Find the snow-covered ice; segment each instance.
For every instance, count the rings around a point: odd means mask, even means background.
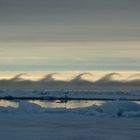
[[[73,90],[69,91],[61,90],[58,91],[54,90],[37,90],[1,89],[0,93],[0,97],[3,98],[7,97],[11,100],[0,100],[0,138],[4,140],[67,140],[130,140],[139,140],[140,136],[140,90],[96,90],[75,91]],[[51,98],[61,98],[65,98],[86,99],[85,101],[79,100],[81,101],[74,100],[66,101],[68,102],[57,100],[48,100]],[[20,99],[20,98],[27,97],[33,98],[36,97],[40,97],[44,100],[20,100]],[[17,100],[12,100],[18,96],[19,100]],[[106,99],[104,100],[96,100],[97,99]],[[114,99],[112,100],[105,100],[107,99]],[[91,100],[94,98],[95,100]]]
[[[84,139],[89,140],[139,140],[140,136],[140,106],[138,103],[125,101],[111,101],[103,103],[100,105],[94,105],[89,107],[81,108],[70,109],[62,108],[44,108],[34,103],[29,102],[25,101],[22,101],[17,108],[12,106],[8,107],[0,107],[0,138],[6,140],[37,140],[74,140],[72,139],[80,140]]]

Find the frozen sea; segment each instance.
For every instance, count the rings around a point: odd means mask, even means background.
[[[8,140],[60,140],[97,140],[139,140],[140,136],[140,90],[118,90],[91,91],[59,91],[53,90],[49,91],[45,90],[10,90],[2,89],[0,92],[0,135],[1,139]]]

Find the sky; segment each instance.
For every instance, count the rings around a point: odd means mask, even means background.
[[[138,0],[0,0],[0,71],[55,71],[62,70],[60,71],[83,70],[135,70],[140,70],[140,64],[139,66],[140,56],[140,1]]]

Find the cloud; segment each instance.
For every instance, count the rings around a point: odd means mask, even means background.
[[[140,78],[130,80],[129,81],[127,77],[125,80],[120,80],[121,74],[119,73],[112,73],[106,74],[98,80],[96,81],[89,81],[84,79],[83,76],[89,76],[93,77],[92,73],[88,72],[79,74],[75,76],[72,80],[69,81],[59,80],[56,79],[57,76],[61,76],[61,74],[56,72],[57,73],[51,73],[45,76],[41,79],[37,81],[26,80],[21,76],[25,76],[26,74],[27,73],[23,73],[19,74],[8,80],[4,79],[0,80],[0,89],[30,89],[35,90],[33,89],[56,90],[60,90],[65,89],[70,90],[68,89],[79,90],[85,90],[110,89],[132,89],[140,89]],[[116,76],[120,79],[115,79],[112,77]],[[136,75],[134,73],[134,75],[132,77]]]
[[[140,14],[140,7],[139,9],[140,4],[138,1],[134,0],[131,3],[130,0],[122,0],[124,1],[119,0],[115,1],[116,0],[106,0],[108,1],[100,0],[55,0],[11,0],[7,0],[3,1],[0,1],[0,18],[1,16],[0,25],[1,32],[0,35],[0,41],[21,41],[25,42],[36,41],[73,41],[73,40],[78,41],[97,41],[127,40],[127,41],[131,40],[136,41],[134,40],[139,40],[140,35],[139,31],[140,17],[139,12]]]
[[[103,83],[117,81],[113,78],[116,76],[122,77],[121,76],[121,74],[117,73],[110,73],[105,75],[95,83]]]
[[[40,81],[41,82],[45,82],[56,81],[55,76],[61,76],[61,74],[59,73],[51,73],[43,77]]]
[[[139,80],[140,78],[140,74],[134,74],[130,76],[129,75],[128,80]]]
[[[22,76],[25,76],[29,74],[24,73],[20,73],[22,74],[19,74],[10,79],[12,81],[19,81],[24,80]]]
[[[92,74],[88,72],[83,72],[85,73],[82,73],[78,75],[71,80],[71,82],[78,82],[89,81],[87,80],[83,77],[90,76],[92,79],[93,77],[93,75]]]

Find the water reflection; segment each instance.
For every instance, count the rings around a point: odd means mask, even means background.
[[[3,107],[9,107],[18,108],[20,106],[20,102],[27,102],[29,103],[38,105],[43,108],[79,108],[86,107],[94,105],[98,105],[98,106],[104,103],[105,103],[105,101],[101,101],[85,100],[76,100],[72,101],[72,100],[65,102],[66,101],[56,100],[27,100],[29,101],[25,100],[27,101],[21,100],[23,101],[19,100],[14,101],[4,100],[0,100],[0,106]]]
[[[71,100],[67,101],[55,100],[21,100],[23,101],[19,100],[14,101],[4,100],[0,100],[0,107],[8,107],[19,108],[21,102],[28,102],[30,104],[35,104],[43,108],[68,108],[66,109],[75,108],[79,108],[88,107],[93,105],[100,106],[108,101],[101,100],[103,101],[99,100],[101,101],[97,100]],[[132,101],[138,104],[140,104],[140,101]]]
[[[59,100],[51,101],[47,101],[43,100],[45,101],[37,100],[31,100],[28,102],[36,104],[42,107],[43,108],[79,108],[86,107],[94,105],[98,105],[98,106],[104,103],[106,102],[104,101],[100,101],[86,100],[72,100],[65,102],[64,100],[64,102]]]
[[[140,101],[134,101],[134,103],[140,104]]]
[[[19,106],[19,102],[14,102],[16,101],[12,102],[14,101],[4,100],[0,100],[0,107],[9,107],[18,108]]]

